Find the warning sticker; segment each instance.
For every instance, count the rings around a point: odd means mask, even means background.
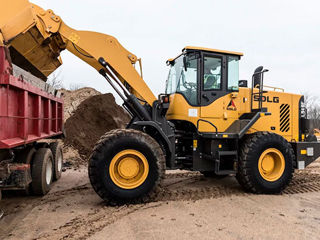
[[[196,109],[189,109],[188,112],[188,116],[191,117],[197,117],[198,115],[198,110]]]
[[[231,100],[228,105],[227,108],[227,110],[231,110],[236,111],[237,109],[235,104],[233,100]]]

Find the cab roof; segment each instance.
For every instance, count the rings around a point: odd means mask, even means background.
[[[186,47],[182,49],[182,53],[183,52],[190,50],[207,51],[207,52],[218,53],[226,54],[230,55],[243,56],[243,53],[239,52],[230,51],[224,50],[215,49],[202,47],[190,46],[186,46]],[[168,59],[167,62],[170,62],[174,60],[180,56],[181,56],[181,54],[177,56],[178,57]]]
[[[211,52],[216,53],[220,53],[232,55],[243,56],[243,53],[239,52],[230,51],[224,50],[214,49],[202,47],[188,46],[187,46],[181,51],[190,50],[195,50]]]

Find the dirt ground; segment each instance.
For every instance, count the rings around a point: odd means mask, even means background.
[[[209,179],[196,172],[167,171],[164,186],[164,192],[152,203],[116,207],[106,206],[102,200],[94,193],[88,180],[86,167],[81,167],[77,170],[69,169],[63,174],[63,178],[54,185],[50,193],[44,197],[30,197],[15,193],[4,193],[0,206],[5,212],[5,216],[0,222],[0,239],[127,239],[291,239],[319,239],[320,233],[320,159],[305,170],[301,171],[296,171],[291,185],[280,195],[257,195],[244,193],[233,176],[220,179]]]

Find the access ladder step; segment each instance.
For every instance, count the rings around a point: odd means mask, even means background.
[[[237,161],[238,153],[237,151],[218,151],[219,159],[216,159],[215,164],[215,173],[218,175],[224,175],[235,174],[236,172],[233,168],[235,162]],[[221,162],[226,162],[224,161],[228,162],[229,167],[228,165],[227,169],[221,169]]]

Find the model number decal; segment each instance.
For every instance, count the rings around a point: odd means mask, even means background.
[[[261,96],[261,98],[262,102],[277,103],[279,103],[279,97],[262,96]],[[257,95],[254,96],[254,101],[259,101],[260,97]]]

